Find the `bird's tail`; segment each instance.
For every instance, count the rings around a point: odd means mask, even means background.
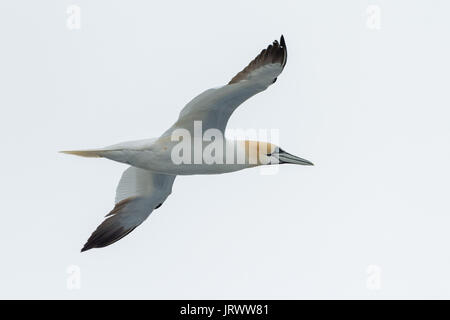
[[[97,157],[102,157],[102,155],[105,150],[103,149],[93,149],[89,150],[78,150],[64,151],[60,151],[60,153],[75,155],[83,157],[94,157],[99,158]]]

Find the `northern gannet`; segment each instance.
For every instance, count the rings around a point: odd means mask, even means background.
[[[265,49],[227,84],[218,88],[206,90],[188,103],[182,110],[177,120],[167,131],[157,138],[125,142],[103,148],[90,150],[60,151],[64,153],[87,157],[105,158],[130,165],[123,173],[117,188],[114,208],[107,214],[105,219],[92,234],[81,251],[108,246],[126,236],[144,221],[155,209],[159,208],[171,193],[176,175],[213,174],[231,172],[256,166],[287,163],[303,165],[314,165],[309,161],[288,153],[272,143],[258,141],[227,139],[223,137],[227,123],[234,110],[245,101],[254,95],[265,90],[277,80],[287,62],[287,52],[285,38],[281,35],[280,42],[276,40]],[[212,135],[216,134],[214,141],[223,143],[213,152],[212,161],[202,158],[212,139],[207,142],[203,138],[208,132]],[[175,161],[174,155],[181,156],[185,161]],[[185,150],[174,152],[177,148],[182,149],[184,146]],[[242,155],[241,162],[235,159]],[[221,140],[216,137],[221,133]],[[195,152],[188,150],[191,146]],[[189,135],[187,139],[182,133]]]

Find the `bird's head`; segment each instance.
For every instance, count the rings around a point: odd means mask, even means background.
[[[250,141],[246,140],[245,143],[245,149],[249,162],[258,165],[287,164],[286,163],[301,165],[313,165],[313,163],[305,159],[298,157],[287,152],[278,146],[274,144],[266,142],[256,141]]]

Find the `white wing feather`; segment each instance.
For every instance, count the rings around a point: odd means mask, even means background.
[[[239,73],[226,85],[218,88],[208,89],[190,101],[182,110],[177,121],[163,136],[170,134],[177,128],[183,128],[193,132],[194,121],[202,121],[202,129],[205,130],[212,128],[216,128],[224,132],[228,121],[235,109],[245,101],[256,94],[265,90],[273,83],[281,73],[287,61],[287,51],[283,36],[282,36],[279,43],[276,41],[266,49],[265,49],[244,69]]]
[[[113,243],[119,240],[128,234],[144,221],[150,215],[153,210],[161,205],[171,193],[174,180],[176,176],[156,173],[134,167],[129,167],[123,174],[118,185],[116,195],[116,203],[114,208],[106,217],[106,218],[93,233],[81,251],[85,251],[94,248],[104,247]]]

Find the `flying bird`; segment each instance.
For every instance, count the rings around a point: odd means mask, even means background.
[[[177,175],[210,174],[217,174],[231,172],[262,165],[283,164],[314,165],[309,161],[293,155],[270,142],[230,139],[224,137],[225,128],[230,117],[236,108],[249,98],[265,90],[277,80],[287,63],[287,50],[285,40],[281,35],[280,41],[276,40],[264,50],[241,71],[234,76],[226,85],[204,91],[193,99],[184,107],[175,123],[165,132],[160,137],[136,141],[129,141],[98,149],[67,151],[60,152],[85,157],[105,158],[130,165],[123,173],[117,188],[114,207],[88,239],[81,251],[108,246],[126,236],[144,221],[153,211],[161,206],[172,191],[172,186]],[[189,161],[175,163],[173,159],[173,149],[183,141],[195,148],[195,139],[199,122],[201,136],[211,128],[223,134],[223,147],[219,160],[212,163]],[[244,162],[227,161],[231,152],[244,155]],[[184,141],[185,137],[181,140],[173,139],[180,131],[190,134],[194,139]],[[191,161],[196,155],[182,152]],[[205,151],[206,143],[201,140],[200,145],[201,151]]]

